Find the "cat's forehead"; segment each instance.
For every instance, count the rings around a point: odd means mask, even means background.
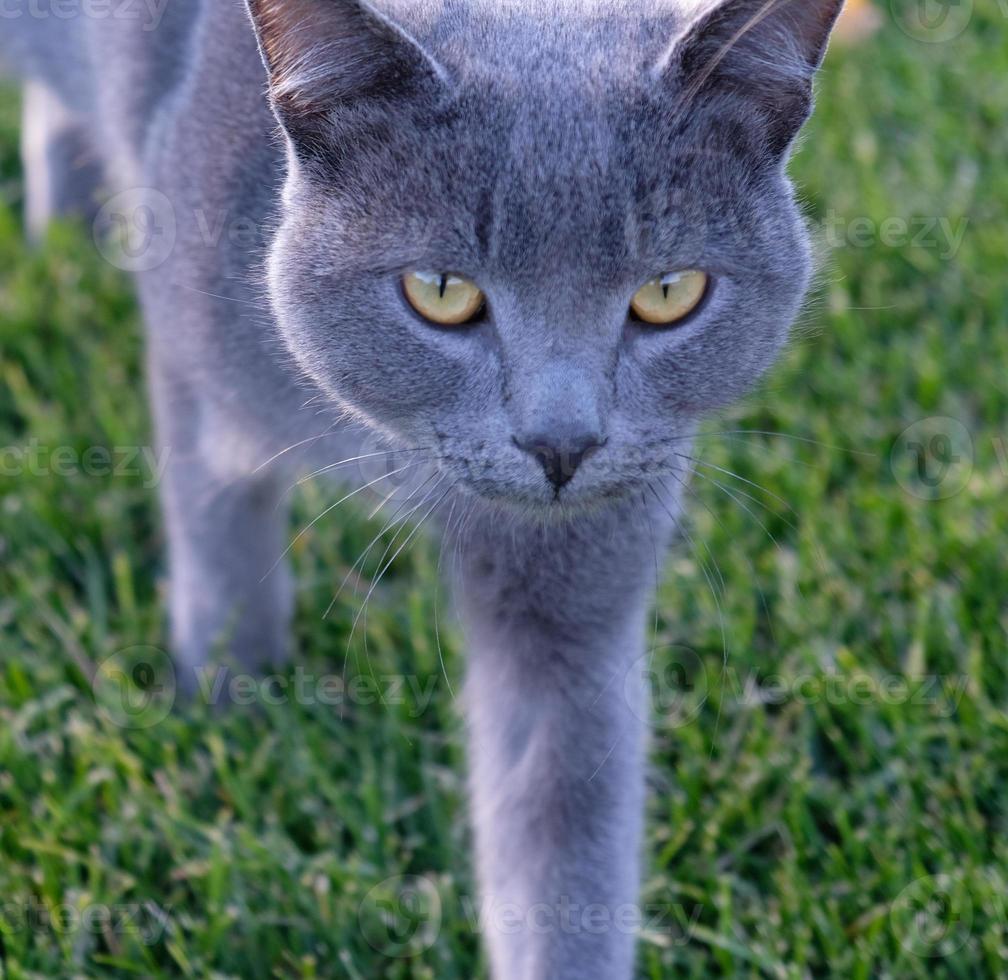
[[[642,77],[692,18],[692,8],[702,6],[705,0],[661,0],[643,5],[629,5],[623,0],[555,0],[549,4],[538,0],[375,0],[375,5],[417,39],[461,84],[486,82],[502,89],[547,85],[553,80],[567,84],[576,79],[582,86],[603,87],[613,84],[632,84]]]
[[[534,279],[559,266],[594,276],[617,273],[667,249],[667,242],[689,240],[703,233],[706,216],[746,198],[746,164],[737,152],[737,138],[730,129],[696,113],[682,125],[657,102],[592,97],[571,86],[560,95],[529,90],[530,97],[499,99],[484,93],[455,103],[442,114],[421,114],[415,127],[399,125],[387,134],[389,142],[368,152],[334,186],[335,193],[350,211],[367,210],[365,226],[377,232],[383,247],[431,246],[434,254],[457,255],[466,269],[485,259],[513,279],[527,274]]]
[[[643,116],[625,116],[619,110],[579,100],[573,92],[565,105],[523,105],[500,115],[496,125],[468,125],[474,117],[460,119],[455,138],[431,140],[429,164],[402,178],[412,181],[408,190],[388,200],[389,211],[398,216],[389,225],[403,242],[410,234],[399,234],[400,220],[420,231],[419,240],[433,245],[436,256],[446,241],[467,267],[481,268],[484,261],[512,281],[537,281],[547,274],[566,270],[571,281],[611,282],[625,272],[633,275],[668,253],[670,245],[689,245],[705,235],[707,217],[727,204],[734,209],[745,195],[738,164],[717,146],[705,146],[694,130],[658,129]]]
[[[437,252],[487,258],[513,276],[563,264],[594,272],[620,268],[668,251],[668,244],[702,235],[705,216],[725,208],[737,209],[752,164],[746,160],[744,127],[699,101],[684,113],[678,110],[674,87],[647,74],[640,56],[640,19],[627,16],[625,6],[573,3],[565,18],[550,18],[523,1],[495,4],[496,16],[452,35],[479,63],[456,75],[457,85],[446,100],[413,104],[377,142],[357,140],[347,173],[334,186],[351,211],[367,200],[371,211],[385,215],[380,223],[380,241],[438,243]],[[496,33],[509,35],[510,56],[485,40]],[[572,27],[584,12],[585,34],[570,38]],[[570,53],[595,45],[596,61]],[[624,66],[613,69],[614,51],[627,51]],[[606,30],[603,17],[619,15],[618,29]]]

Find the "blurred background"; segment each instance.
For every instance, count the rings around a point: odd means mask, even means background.
[[[765,385],[743,405],[709,424],[699,447],[708,464],[694,482],[688,535],[673,557],[655,620],[652,681],[655,721],[640,977],[1000,977],[1008,975],[1008,329],[1008,4],[1003,0],[865,0],[853,4],[819,81],[819,106],[792,167],[822,251],[822,275],[793,345]],[[417,539],[385,575],[351,640],[352,626],[383,547],[366,560],[357,592],[346,588],[323,619],[338,584],[381,527],[364,510],[317,525],[297,541],[299,662],[220,713],[208,700],[177,705],[166,645],[162,546],[155,495],[160,472],[145,405],[139,318],[127,278],[101,258],[88,227],[63,225],[33,250],[22,232],[17,91],[0,94],[0,977],[468,978],[484,974],[467,837],[460,727],[455,700],[463,670],[448,608],[436,586],[437,545]],[[332,490],[310,482],[298,491],[299,527],[320,511]]]

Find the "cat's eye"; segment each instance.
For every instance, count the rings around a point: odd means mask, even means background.
[[[436,324],[446,326],[457,326],[471,322],[481,313],[485,305],[485,296],[476,284],[464,277],[448,273],[435,273],[420,271],[414,271],[405,275],[402,282],[404,295],[414,310],[426,319]]]
[[[631,312],[636,319],[652,325],[665,326],[674,324],[684,319],[700,305],[708,290],[709,276],[701,270],[684,270],[653,279],[640,288],[631,301]]]

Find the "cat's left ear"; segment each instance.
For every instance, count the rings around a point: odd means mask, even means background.
[[[425,85],[444,85],[448,74],[404,27],[394,22],[366,0],[246,0],[268,74],[271,103],[282,125],[295,142],[309,142],[320,136],[326,121],[342,110],[407,97]]]
[[[722,92],[750,100],[764,122],[769,150],[776,155],[783,155],[812,111],[812,80],[824,57],[830,35],[842,9],[844,0],[721,0],[705,4],[703,12],[682,31],[652,70],[658,78],[675,81],[680,105],[688,111],[689,102],[708,94]]]

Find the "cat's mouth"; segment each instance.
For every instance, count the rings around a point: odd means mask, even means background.
[[[487,503],[523,514],[533,513],[546,518],[563,518],[575,513],[589,511],[626,498],[631,495],[631,488],[624,486],[613,486],[586,488],[561,488],[503,486],[498,483],[482,480],[465,480],[458,483],[459,490],[466,494],[480,499]]]
[[[675,496],[676,489],[688,476],[687,456],[653,439],[630,440],[619,438],[582,439],[559,452],[553,447],[520,445],[512,436],[493,442],[475,439],[470,443],[441,437],[437,468],[444,477],[444,486],[466,495],[509,510],[535,513],[547,519],[595,509],[630,499],[654,501]]]
[[[545,478],[523,480],[511,479],[482,467],[456,476],[455,487],[466,495],[479,498],[491,504],[524,513],[533,512],[548,519],[559,518],[593,510],[633,498],[664,493],[667,482],[681,479],[680,475],[668,472],[611,473],[599,467],[597,471],[585,470],[559,486]]]

